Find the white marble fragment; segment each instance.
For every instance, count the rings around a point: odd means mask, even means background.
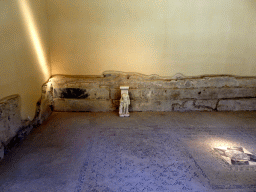
[[[130,100],[128,91],[129,87],[130,86],[120,86],[121,92],[121,96],[119,110],[119,116],[122,117],[127,117],[131,116],[129,114],[129,110]]]

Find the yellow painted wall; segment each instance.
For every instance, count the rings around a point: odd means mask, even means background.
[[[164,76],[171,76],[179,72],[189,76],[208,74],[229,74],[245,76],[256,76],[256,34],[256,0],[250,0],[133,0],[63,0],[59,1],[53,0],[0,0],[0,99],[13,94],[20,94],[22,103],[21,110],[22,118],[26,119],[29,115],[33,119],[36,103],[41,95],[41,85],[53,74],[88,75],[98,75],[107,70],[131,72],[137,72],[145,74],[156,74]]]
[[[47,16],[46,11],[47,7],[44,0],[1,0],[0,3],[0,99],[13,94],[19,94],[21,97],[21,114],[23,119],[27,119],[28,117],[33,118],[35,114],[36,106],[37,101],[40,99],[42,85],[50,76],[49,54],[48,37]],[[31,14],[28,9],[32,10]],[[40,53],[40,46],[42,50]]]
[[[182,73],[187,76],[191,76],[207,74],[228,74],[246,76],[256,76],[256,0],[250,0],[77,0],[73,1],[67,0],[48,0],[51,59],[52,74],[93,75],[97,75],[106,70],[113,70],[129,72],[137,72],[145,74],[156,74],[164,76],[171,76],[177,73]]]

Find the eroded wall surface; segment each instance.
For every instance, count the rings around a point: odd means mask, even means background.
[[[21,127],[22,125],[20,113],[20,97],[17,95],[14,95],[7,97],[4,99],[0,100],[0,159],[2,159],[4,155],[4,146],[7,146],[9,142],[10,144],[11,139],[15,136]]]
[[[123,85],[129,86],[129,93],[131,101],[129,111],[229,111],[252,110],[256,110],[256,77],[220,76],[211,76],[185,77],[181,75],[176,75],[172,78],[164,78],[156,75],[150,76],[134,73],[106,72],[101,76],[53,76],[50,80],[53,87],[53,105],[55,111],[113,111],[118,110],[120,97],[121,97],[120,86]]]
[[[21,117],[23,120],[28,119],[32,120],[34,118],[36,111],[36,104],[41,96],[42,85],[49,79],[50,75],[49,50],[48,45],[48,33],[46,9],[46,2],[43,0],[2,0],[0,3],[0,38],[1,42],[0,51],[0,99],[16,94],[20,95],[21,106],[20,107]]]
[[[26,120],[22,119],[21,114],[21,97],[18,95],[13,95],[0,99],[0,161],[8,151],[19,142],[27,135],[28,135],[33,128],[38,126],[51,115],[52,111],[52,89],[50,81],[49,83],[45,83],[42,87],[41,93],[42,93],[40,101],[36,103],[35,116],[33,120]]]
[[[255,76],[256,72],[256,40],[255,36],[256,26],[256,1],[250,0],[206,0],[202,1],[194,0],[109,0],[78,0],[74,1],[66,0],[59,1],[53,0],[48,0],[49,10],[49,21],[52,74],[81,75],[100,75],[104,71],[111,70],[129,72],[139,72],[147,75],[156,74],[163,76],[172,76],[177,73],[181,73],[187,76],[192,76],[218,74],[225,74],[245,76]]]

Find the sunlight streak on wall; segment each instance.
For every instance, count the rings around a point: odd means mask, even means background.
[[[39,63],[45,78],[47,78],[48,79],[50,75],[48,70],[46,57],[44,52],[43,49],[37,29],[33,18],[32,13],[28,4],[27,0],[18,0],[20,8],[22,12],[25,22],[26,26],[27,25],[30,36],[31,39],[36,53],[37,57]]]

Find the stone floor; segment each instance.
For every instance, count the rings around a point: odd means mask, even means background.
[[[50,192],[59,191],[63,192],[104,191],[178,191],[221,191],[226,192],[243,191],[256,191],[256,167],[245,165],[230,165],[217,153],[213,149],[213,147],[224,146],[241,146],[256,154],[256,112],[189,112],[185,113],[173,112],[133,112],[129,118],[120,118],[117,113],[76,113],[54,112],[49,119],[36,129],[21,143],[5,156],[4,160],[0,162],[0,191],[7,192],[22,192],[43,191]]]

